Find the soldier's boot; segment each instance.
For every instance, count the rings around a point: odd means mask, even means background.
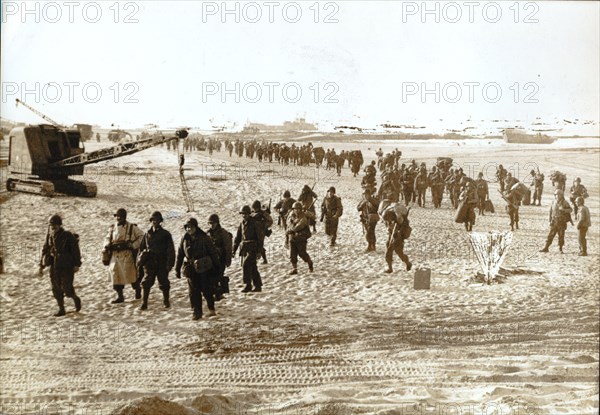
[[[244,289],[242,291],[243,293],[247,293],[251,291],[252,291],[252,285],[250,284],[246,284]]]
[[[393,272],[392,263],[390,262],[388,262],[388,268],[383,272],[387,273],[391,273]]]
[[[512,222],[510,226],[511,226],[511,231],[514,231],[514,225]]]
[[[518,231],[519,227],[518,222],[515,223],[515,227]]]
[[[311,261],[308,262],[309,273],[310,272],[312,273],[314,270],[314,264],[311,259]]]
[[[547,241],[545,245],[539,252],[547,253],[550,251],[548,250],[550,245]]]
[[[163,289],[163,303],[165,308],[170,308],[169,293],[169,289],[165,289],[164,291]]]
[[[195,309],[194,307],[193,320],[198,320],[202,319],[202,311],[201,307],[196,307]]]
[[[81,309],[81,301],[80,297],[78,297],[75,293],[73,296],[73,299],[76,311],[79,312]]]
[[[60,299],[57,298],[56,300],[59,307],[59,308],[58,312],[53,315],[56,317],[64,316],[66,314],[64,306],[64,298],[60,298]]]
[[[406,266],[406,271],[410,271],[412,267],[412,263],[408,260],[407,259]]]
[[[111,304],[115,304],[122,303],[124,302],[123,289],[122,287],[116,287],[114,288],[117,293],[117,298],[111,301]]]
[[[135,299],[138,300],[142,298],[142,292],[141,283],[138,281],[137,281],[131,286],[134,288],[135,292]]]
[[[564,252],[563,251],[563,247],[561,246],[559,246],[559,251],[562,255]]]
[[[292,271],[289,272],[289,275],[297,275],[298,273],[297,268],[295,265],[292,270]]]
[[[150,293],[150,289],[145,288],[143,289],[142,304],[139,310],[147,310],[148,308],[148,301]]]

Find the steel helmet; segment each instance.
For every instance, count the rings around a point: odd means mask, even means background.
[[[62,225],[62,218],[58,214],[54,214],[48,219],[48,223],[51,225]]]

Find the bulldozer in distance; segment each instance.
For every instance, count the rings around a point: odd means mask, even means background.
[[[77,129],[66,128],[18,99],[16,103],[23,105],[50,123],[15,127],[9,132],[8,178],[6,184],[7,190],[38,194],[44,196],[52,196],[56,193],[84,197],[95,197],[97,193],[96,183],[70,179],[69,176],[79,176],[84,174],[84,166],[129,155],[172,140],[184,139],[189,135],[186,129],[177,130],[172,137],[156,136],[147,139],[123,143],[110,147],[86,153],[81,138],[81,132]]]

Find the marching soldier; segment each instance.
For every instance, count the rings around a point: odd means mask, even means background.
[[[432,201],[434,208],[440,208],[443,196],[444,184],[444,180],[441,173],[436,166],[432,166],[432,170],[428,177],[428,180],[430,184]]]
[[[549,219],[550,229],[545,246],[539,251],[542,252],[547,253],[550,246],[551,245],[556,234],[558,234],[559,253],[563,253],[564,239],[565,231],[567,227],[567,223],[570,219],[570,214],[572,210],[568,202],[564,198],[564,192],[560,189],[556,189],[554,193],[555,199],[550,208]]]
[[[587,242],[586,237],[587,231],[591,224],[590,213],[588,207],[584,205],[584,198],[581,196],[577,196],[576,202],[579,207],[577,217],[576,215],[577,221],[578,236],[579,246],[579,256],[587,256]]]
[[[242,258],[243,280],[245,287],[242,292],[262,292],[262,280],[257,265],[257,257],[262,248],[261,242],[263,238],[261,234],[262,230],[262,226],[251,216],[251,207],[246,205],[242,207],[240,213],[242,216],[242,221],[239,226],[234,240],[233,255],[235,255],[239,246],[240,250],[239,256]]]
[[[273,219],[269,213],[262,209],[262,205],[260,201],[257,200],[253,202],[251,207],[252,211],[251,215],[253,218],[262,228],[261,232],[260,232],[262,239],[260,242],[261,247],[259,255],[263,260],[263,265],[268,263],[266,255],[266,251],[264,247],[264,239],[266,236],[270,236],[272,232],[270,228],[273,224]]]
[[[409,222],[408,217],[409,209],[400,203],[387,207],[382,213],[382,219],[385,221],[388,228],[388,238],[385,258],[388,266],[385,272],[388,273],[392,273],[393,271],[392,265],[394,252],[398,255],[401,260],[405,263],[407,272],[411,270],[412,264],[403,250],[405,237],[407,234],[406,230],[409,228]]]
[[[208,219],[208,223],[211,227],[207,232],[216,247],[219,257],[219,265],[217,279],[215,289],[215,300],[218,301],[222,299],[225,293],[229,292],[228,283],[228,279],[224,275],[225,269],[231,266],[233,246],[232,244],[233,238],[231,233],[220,226],[220,217],[216,214],[211,214]]]
[[[458,200],[463,201],[466,208],[466,216],[464,224],[466,230],[470,232],[475,222],[476,216],[474,209],[478,204],[478,200],[477,189],[475,184],[473,180],[465,176],[463,176],[460,183],[462,184],[462,190]]]
[[[325,218],[325,232],[330,238],[330,246],[332,247],[336,245],[337,233],[339,218],[342,216],[343,210],[342,202],[340,197],[336,196],[336,190],[333,186],[328,189],[327,194],[322,203],[321,210],[321,216],[320,220],[322,223]]]
[[[375,229],[380,217],[377,212],[379,200],[370,193],[366,188],[363,192],[363,196],[361,202],[358,204],[357,209],[360,213],[360,217],[363,227],[366,231],[366,239],[368,246],[365,252],[376,251],[376,236]]]
[[[421,168],[414,181],[414,188],[416,192],[418,205],[421,207],[425,207],[425,196],[428,185],[428,179],[426,169]]]
[[[519,209],[521,202],[521,198],[519,194],[517,189],[512,190],[507,188],[503,197],[507,204],[506,207],[507,213],[509,214],[511,230],[519,229]]]
[[[414,190],[414,177],[410,168],[402,169],[402,190],[404,198],[405,204],[408,205],[413,201],[414,195],[413,196]]]
[[[564,192],[566,188],[566,182],[567,178],[565,174],[559,171],[553,171],[550,176],[551,181],[553,186],[557,189],[559,189],[563,191]]]
[[[169,295],[170,289],[170,282],[168,278],[168,274],[175,264],[175,252],[173,240],[171,234],[161,226],[163,219],[161,212],[154,211],[149,219],[152,224],[150,228],[145,234],[141,242],[138,265],[143,267],[144,275],[142,282],[143,291],[142,304],[139,310],[147,310],[149,297],[151,289],[154,284],[156,279],[158,279],[159,287],[163,294],[163,302],[165,309],[170,307]]]
[[[141,291],[140,282],[138,279],[138,270],[135,262],[138,250],[144,236],[144,232],[138,228],[136,224],[129,223],[126,219],[127,217],[127,211],[123,208],[119,208],[113,216],[116,218],[116,223],[111,226],[104,242],[104,249],[111,252],[110,261],[108,270],[113,282],[113,288],[117,293],[117,298],[110,303],[114,304],[123,303],[124,299],[123,291],[126,284],[131,284],[135,291],[135,299],[141,298]]]
[[[500,164],[497,168],[496,173],[496,177],[500,186],[500,192],[503,193],[505,188],[505,179],[507,175],[507,170]]]
[[[399,200],[399,196],[400,190],[397,184],[397,180],[394,180],[395,176],[393,172],[390,167],[383,171],[382,171],[381,175],[382,183],[377,194],[377,199],[386,199],[391,200],[395,202]]]
[[[537,200],[537,206],[541,206],[541,201],[543,190],[544,175],[540,172],[538,167],[537,173],[532,169],[530,173],[532,177],[531,187],[534,187],[533,198],[532,203],[535,207]]]
[[[375,161],[373,160],[370,164],[366,166],[364,170],[365,174],[362,179],[361,185],[364,189],[368,189],[372,193],[375,191],[377,183],[376,180],[376,174]]]
[[[220,261],[218,253],[211,239],[203,230],[199,228],[196,218],[190,218],[184,225],[185,233],[181,240],[178,251],[176,265],[176,277],[181,279],[181,271],[183,266],[184,275],[187,279],[190,299],[194,312],[193,320],[197,320],[202,318],[202,295],[206,300],[210,316],[216,315],[215,308],[214,291],[215,281],[217,276],[220,271]]]
[[[299,197],[298,196],[298,201],[302,203],[304,210],[305,214],[309,221],[309,225],[313,227],[313,232],[316,233],[316,213],[315,202],[318,196],[308,185],[304,185],[304,186]]]
[[[478,172],[478,180],[475,180],[475,184],[477,189],[478,200],[479,214],[484,216],[485,208],[485,203],[489,198],[489,190],[487,181],[483,177],[483,172]]]
[[[450,199],[452,206],[456,209],[459,203],[460,190],[461,186],[461,177],[460,173],[456,170],[450,169],[450,174],[446,177],[445,181],[449,194]]]
[[[308,218],[306,217],[303,206],[301,202],[295,202],[292,211],[288,217],[287,234],[289,236],[290,254],[290,259],[293,268],[289,275],[295,275],[299,272],[297,271],[298,255],[308,264],[309,272],[313,272],[313,263],[307,251],[307,240],[311,236]]]
[[[64,296],[72,298],[77,312],[81,310],[81,300],[76,294],[73,286],[74,274],[78,271],[81,264],[81,258],[78,240],[78,235],[62,229],[62,218],[58,215],[54,215],[49,218],[48,222],[49,226],[42,252],[39,273],[41,276],[45,267],[50,267],[50,277],[53,295],[57,302],[59,309],[54,315],[56,317],[64,316],[66,313],[64,305]]]
[[[294,203],[297,201],[292,198],[290,193],[287,189],[283,194],[283,198],[275,205],[274,210],[279,213],[278,225],[282,225],[285,231],[287,224],[287,216],[290,212]]]
[[[576,202],[577,197],[587,198],[588,196],[587,190],[585,186],[581,184],[581,178],[577,176],[570,191],[570,199],[573,206],[574,214],[577,215],[578,210],[578,206]]]

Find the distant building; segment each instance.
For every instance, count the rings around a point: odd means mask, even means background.
[[[248,123],[244,128],[243,132],[250,133],[257,133],[261,131],[265,132],[282,131],[318,131],[317,127],[313,124],[306,122],[305,118],[298,118],[293,121],[286,121],[281,125],[270,125],[258,123]]]

